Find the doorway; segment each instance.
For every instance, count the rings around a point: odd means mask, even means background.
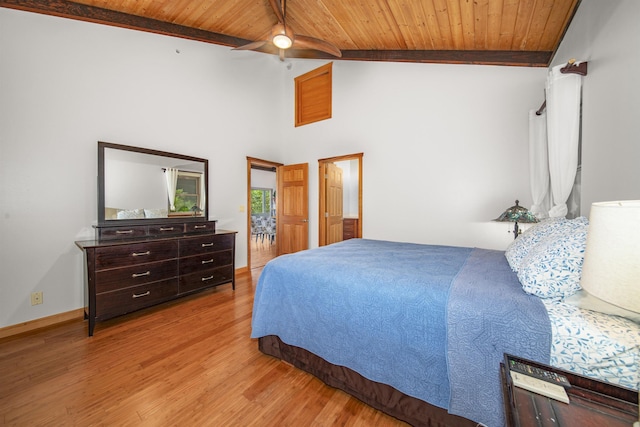
[[[277,168],[283,164],[255,158],[247,157],[247,260],[247,264],[250,271],[256,268],[261,268],[270,260],[277,256],[277,245],[275,221],[276,217],[276,196]]]
[[[362,161],[363,153],[347,155],[319,160],[319,247],[351,238],[362,238]]]

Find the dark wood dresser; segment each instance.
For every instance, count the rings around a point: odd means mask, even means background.
[[[101,321],[174,299],[208,288],[228,283],[235,289],[235,231],[215,230],[215,221],[206,222],[174,223],[163,225],[153,225],[102,227],[96,228],[96,240],[77,241],[76,245],[83,250],[85,257],[85,316],[89,321],[88,335],[92,337],[97,320]]]
[[[358,218],[343,218],[343,240],[346,240],[359,237],[358,234]]]

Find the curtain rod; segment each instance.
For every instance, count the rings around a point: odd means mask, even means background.
[[[560,72],[564,74],[577,74],[583,76],[587,76],[587,66],[588,62],[581,62],[576,65],[576,60],[572,58],[567,63],[564,67],[560,69]],[[540,116],[544,112],[546,108],[546,98],[540,107],[536,112],[536,115]]]

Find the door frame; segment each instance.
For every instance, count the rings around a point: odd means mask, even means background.
[[[250,273],[252,268],[251,259],[251,174],[252,166],[262,169],[273,169],[276,174],[276,183],[277,181],[277,167],[284,165],[281,163],[275,162],[247,156],[247,189],[246,193],[247,201],[246,216],[247,228],[246,233],[247,237],[246,241],[247,247],[247,266]],[[277,244],[277,238],[276,240],[276,246]]]
[[[357,153],[346,155],[328,158],[318,160],[319,164],[319,209],[318,213],[319,225],[319,235],[318,246],[325,246],[327,237],[326,223],[324,219],[324,214],[326,210],[326,187],[324,175],[325,175],[326,163],[333,163],[339,161],[354,160],[358,160],[358,224],[357,229],[358,237],[362,238],[362,218],[363,214],[362,209],[362,192],[363,184],[362,180],[363,160],[363,153]]]

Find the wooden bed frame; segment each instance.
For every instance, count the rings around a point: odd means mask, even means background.
[[[404,394],[388,385],[369,380],[349,368],[331,364],[318,356],[302,348],[289,345],[281,341],[279,337],[271,335],[259,338],[259,350],[265,354],[278,358],[293,365],[297,368],[312,374],[330,386],[340,389],[369,405],[392,416],[415,426],[440,427],[477,427],[477,423],[462,417],[450,414],[444,409],[434,406],[416,398]]]

